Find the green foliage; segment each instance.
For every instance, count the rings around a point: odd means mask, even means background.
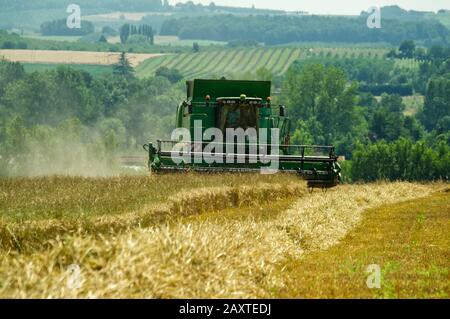
[[[121,43],[123,44],[127,43],[127,42],[130,37],[130,36],[137,35],[142,36],[142,39],[145,39],[147,43],[148,42],[153,45],[154,43],[154,33],[153,29],[150,25],[144,24],[139,25],[139,26],[127,24],[125,24],[120,27],[119,31]]]
[[[301,120],[299,131],[294,132],[294,140],[301,142],[311,142],[315,144],[336,144],[339,153],[350,157],[353,142],[349,143],[349,139],[354,141],[363,140],[367,133],[367,129],[364,124],[364,118],[357,106],[357,87],[356,83],[347,84],[346,74],[342,70],[333,67],[327,68],[319,64],[311,64],[303,67],[295,66],[289,70],[283,83],[283,94],[282,101],[288,108],[292,118]]]
[[[176,83],[180,81],[183,77],[181,73],[176,69],[170,69],[166,67],[162,67],[158,69],[155,74],[157,76],[163,77],[167,79],[172,83]]]
[[[177,19],[169,19],[164,22],[160,30],[161,35],[176,35],[183,39],[197,39],[227,41],[237,40],[262,42],[271,45],[308,41],[357,43],[364,42],[387,42],[393,44],[400,44],[405,38],[420,41],[447,43],[450,31],[438,21],[425,19],[417,21],[383,20],[383,29],[370,29],[366,27],[366,18],[362,17],[355,18],[322,16],[289,16],[283,15],[255,16],[217,15],[215,16],[208,15],[200,17],[181,17]]]
[[[86,35],[94,32],[95,30],[94,24],[92,22],[85,20],[81,19],[81,28],[68,28],[66,19],[61,19],[42,23],[40,28],[42,35],[54,35],[69,36],[73,36]]]
[[[401,57],[404,58],[413,58],[415,53],[416,47],[416,46],[414,42],[415,41],[409,40],[401,43],[399,50],[401,53]]]
[[[391,180],[404,180],[413,181],[424,180],[449,179],[448,173],[450,170],[450,148],[448,144],[443,143],[439,143],[435,149],[426,146],[424,142],[420,142],[414,143],[407,139],[400,139],[391,143],[384,142],[368,145],[358,145],[353,155],[352,164],[352,179],[355,181],[374,181],[382,179]]]
[[[118,63],[114,65],[113,72],[113,74],[125,77],[132,77],[134,73],[134,70],[129,61],[127,57],[125,52],[122,52],[119,58],[119,59]]]
[[[438,77],[431,79],[428,85],[425,97],[425,103],[423,111],[420,116],[425,127],[429,130],[431,130],[436,127],[439,121],[443,118],[450,116],[450,76],[445,77]]]
[[[4,61],[0,63],[0,76],[5,77],[9,74],[10,81],[5,90],[5,94],[0,96],[0,175],[27,175],[58,174],[98,175],[107,174],[115,166],[118,152],[132,147],[136,148],[152,139],[168,137],[174,126],[173,116],[177,105],[183,97],[183,91],[178,87],[173,87],[167,79],[159,77],[142,80],[125,77],[110,77],[94,78],[87,73],[66,67],[55,70],[29,74],[21,72],[11,72],[4,75],[2,71],[13,69],[19,65]],[[18,74],[17,78],[13,78],[11,74]]]
[[[200,51],[200,47],[198,43],[196,42],[194,42],[193,45],[193,52],[196,53]]]

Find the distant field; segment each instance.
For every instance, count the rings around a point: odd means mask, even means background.
[[[144,17],[149,15],[164,16],[169,16],[173,13],[163,12],[113,12],[111,13],[106,13],[100,14],[90,15],[83,17],[87,20],[92,21],[115,21],[119,20],[134,21],[138,22]]]
[[[160,45],[165,45],[186,46],[191,46],[195,43],[197,43],[201,46],[218,45],[225,45],[228,43],[226,42],[221,41],[203,40],[183,40],[176,36],[156,36],[155,39],[155,44]]]
[[[214,76],[220,76],[232,74],[237,74],[252,73],[258,69],[264,67],[268,69],[275,75],[283,74],[295,60],[320,55],[325,56],[329,55],[334,56],[346,57],[357,56],[355,57],[364,56],[381,57],[385,52],[385,50],[379,49],[367,49],[325,48],[317,48],[313,49],[297,48],[242,48],[238,49],[228,49],[204,52],[168,55],[148,60],[141,64],[137,69],[138,76],[144,77],[153,75],[157,69],[163,66],[177,69],[187,78]]]
[[[41,50],[0,50],[0,57],[3,56],[8,60],[16,62],[31,63],[58,64],[80,64],[103,65],[111,65],[117,63],[120,53],[100,52],[76,51],[63,51]],[[145,60],[161,56],[161,54],[145,54],[129,53],[127,56],[133,66],[137,66]]]
[[[85,71],[95,76],[106,74],[111,74],[114,67],[107,65],[100,65],[78,64],[71,64],[70,66],[75,69]],[[34,63],[36,64],[28,63],[23,63],[26,72],[30,73],[30,72],[50,70],[56,69],[60,65],[56,64],[50,64]]]
[[[26,34],[22,37],[27,38],[43,40],[60,41],[74,42],[78,41],[81,37],[82,36],[46,36],[38,34]]]
[[[183,46],[187,46],[192,47],[194,43],[198,43],[200,47],[204,46],[217,45],[225,45],[228,43],[226,42],[217,41],[203,40],[182,40],[180,39],[176,36],[155,36],[155,37],[154,41],[155,45],[160,45]],[[120,43],[120,37],[118,36],[111,36],[113,37],[108,37],[108,42],[111,43],[115,44]]]

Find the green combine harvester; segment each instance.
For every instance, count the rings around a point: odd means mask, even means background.
[[[271,104],[271,81],[200,80],[187,81],[187,99],[178,106],[176,118],[177,132],[184,132],[183,136],[176,135],[170,140],[160,140],[143,146],[149,156],[149,170],[155,172],[178,171],[235,172],[257,172],[270,173],[279,172],[296,173],[308,182],[309,187],[331,188],[339,184],[341,171],[333,146],[297,145],[290,145],[290,122],[284,106],[276,106]],[[235,132],[236,134],[228,136],[228,132]],[[220,140],[217,135],[223,135]],[[237,134],[244,132],[244,136]],[[213,135],[207,132],[215,132]]]

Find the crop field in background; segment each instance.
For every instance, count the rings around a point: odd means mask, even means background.
[[[104,74],[112,74],[113,70],[113,66],[107,65],[102,65],[80,64],[71,64],[70,66],[75,69],[84,71],[88,72],[94,76],[100,76]],[[32,63],[23,63],[24,68],[26,72],[31,73],[29,72],[51,70],[58,68],[59,64],[54,64]]]
[[[305,297],[313,296],[330,297],[412,297],[417,296],[448,297],[448,230],[450,193],[448,184],[379,183],[364,185],[343,185],[326,192],[316,191],[310,194],[304,182],[293,175],[225,174],[209,175],[188,174],[103,178],[52,177],[0,179],[0,297],[89,297],[93,298],[116,297],[178,298]],[[365,288],[365,265],[378,262],[384,271],[381,291]],[[75,286],[67,284],[73,279],[69,270],[72,264],[81,269]],[[395,263],[399,257],[407,260],[407,269]],[[320,287],[315,295],[307,289],[316,285]],[[434,252],[430,255],[424,253],[430,249]]]
[[[224,75],[237,74],[253,73],[258,69],[264,67],[269,70],[275,75],[283,74],[295,60],[312,56],[320,56],[359,57],[363,56],[380,57],[387,52],[383,49],[335,48],[245,48],[243,49],[226,49],[214,51],[208,51],[195,53],[173,54],[147,60],[137,68],[137,75],[141,77],[145,77],[153,75],[159,67],[165,67],[178,69],[182,73],[185,78],[198,78],[212,76],[220,77]]]
[[[30,33],[28,34],[24,34],[24,38],[38,39],[41,40],[60,41],[75,42],[82,38],[81,36],[46,36],[36,33]]]
[[[395,62],[395,66],[400,68],[413,69],[419,69],[421,62],[421,61],[414,59],[396,59]]]
[[[6,59],[15,62],[53,64],[81,64],[104,65],[111,65],[117,63],[120,53],[104,52],[72,51],[35,50],[0,50],[0,59],[2,56]],[[159,57],[162,55],[160,54],[151,54],[129,53],[128,56],[130,62],[133,66],[137,66],[144,61],[148,59]]]

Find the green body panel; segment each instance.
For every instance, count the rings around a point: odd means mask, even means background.
[[[187,81],[188,98],[195,102],[204,102],[207,95],[211,96],[211,101],[215,101],[217,98],[224,97],[238,97],[242,94],[246,94],[247,97],[261,98],[264,100],[271,95],[271,81],[243,81],[221,80],[209,80],[197,79],[192,81]]]
[[[271,83],[266,81],[193,80],[187,82],[187,99],[178,106],[176,117],[176,127],[190,130],[192,147],[196,141],[206,144],[211,141],[203,140],[203,133],[209,128],[218,128],[222,130],[225,139],[225,128],[255,128],[258,132],[257,147],[273,144],[279,146],[279,171],[296,172],[309,181],[310,186],[332,187],[336,185],[340,178],[340,168],[332,147],[289,146],[290,135],[290,119],[285,115],[284,107],[271,105],[270,99],[271,89]],[[170,149],[176,141],[158,141],[158,145],[149,144],[144,146],[149,154],[149,168],[154,171],[178,170],[235,171],[255,171],[271,165],[259,159],[255,162],[249,157],[245,157],[245,163],[234,162],[229,163],[224,159],[223,163],[208,164],[205,160],[193,161],[195,150],[192,150],[192,162],[176,164],[171,157]],[[279,128],[279,141],[270,141],[270,132],[272,128]],[[195,140],[195,121],[201,121],[202,135]],[[262,143],[259,136],[260,130],[265,131],[268,139]],[[312,149],[321,149],[326,153],[319,155],[310,153]],[[239,153],[233,144],[233,154]],[[169,144],[169,149],[164,149],[165,142]],[[251,145],[245,144],[246,152]],[[198,152],[202,152],[203,147]]]

